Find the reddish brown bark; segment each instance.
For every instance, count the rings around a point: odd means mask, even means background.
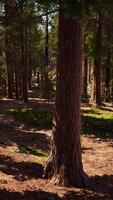
[[[9,40],[7,37],[6,42],[6,48],[8,48],[6,51],[6,57],[7,69],[7,73],[8,87],[8,96],[9,98],[13,98],[14,86],[14,80],[13,67],[12,56],[10,51],[12,50],[10,49],[9,48],[9,44],[7,44],[11,42]]]
[[[84,61],[84,84],[83,93],[83,97],[87,100],[88,95],[87,92],[88,76],[88,60],[85,56]]]
[[[23,26],[22,33],[22,39],[21,54],[21,59],[22,75],[22,97],[25,103],[26,102],[27,104],[28,100],[28,48],[27,39],[26,39],[28,35],[27,36],[27,32],[28,30],[26,25],[24,28]]]
[[[51,177],[54,183],[65,186],[73,185],[74,186],[81,186],[85,184],[85,175],[83,170],[82,161],[81,151],[80,132],[80,110],[81,88],[81,77],[82,55],[82,29],[80,23],[76,20],[69,18],[65,18],[62,10],[60,10],[59,17],[59,33],[58,38],[59,42],[58,47],[57,70],[57,87],[55,109],[55,117],[53,127],[53,132],[52,149],[50,157],[47,165],[45,169],[45,173],[46,177]]]
[[[8,96],[9,98],[13,98],[14,86],[14,78],[13,63],[12,48],[11,27],[12,26],[11,23],[11,18],[13,11],[14,13],[15,7],[15,3],[12,4],[14,5],[12,5],[10,0],[6,0],[5,3],[5,24],[6,28],[5,37],[5,45],[6,49],[5,47],[6,57],[7,71],[8,87]]]
[[[107,56],[106,65],[106,71],[105,78],[105,82],[106,96],[106,101],[109,101],[110,97],[110,87],[111,73],[110,67],[111,63],[111,53],[109,49]]]
[[[49,87],[48,83],[49,85],[48,81],[49,77],[48,78],[48,73],[49,59],[49,28],[48,30],[49,24],[49,18],[47,13],[46,15],[46,22],[45,33],[46,31],[45,40],[45,65],[43,71],[43,80],[44,78],[43,82],[44,80],[43,85],[43,97],[47,99],[48,99],[49,102]]]

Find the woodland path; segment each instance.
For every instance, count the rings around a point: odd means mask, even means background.
[[[12,108],[34,107],[38,107],[42,110],[53,110],[53,103],[46,103],[35,98],[36,99],[30,99],[28,106],[24,104],[19,101],[6,99],[0,101],[0,200],[58,200],[56,199],[63,200],[113,200],[113,138],[99,138],[92,135],[90,136],[82,136],[82,143],[83,159],[84,169],[87,174],[92,177],[92,182],[90,186],[86,189],[65,188],[56,186],[49,181],[41,178],[44,164],[45,162],[45,158],[42,158],[39,151],[36,155],[28,150],[27,147],[34,148],[38,148],[45,152],[49,153],[50,145],[51,130],[39,129],[36,127],[25,125],[20,122],[16,121],[12,116],[7,115],[6,110]],[[26,147],[26,150],[21,148]],[[85,107],[85,105],[82,106]]]

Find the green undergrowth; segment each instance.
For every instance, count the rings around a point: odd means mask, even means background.
[[[108,111],[104,109],[98,108],[87,108],[89,109],[82,110],[82,134],[91,135],[93,135],[101,137],[108,137],[113,136],[113,113],[112,111]]]
[[[94,135],[98,137],[112,137],[113,135],[113,113],[112,111],[108,111],[104,109],[100,108],[86,108],[82,110],[82,134],[89,135]],[[21,109],[10,109],[8,112],[8,114],[12,115],[15,119],[25,124],[33,125],[38,127],[39,128],[51,129],[52,127],[52,122],[53,114],[49,112],[40,111],[40,110],[32,108],[25,108]]]
[[[43,150],[39,148],[34,148],[30,146],[26,146],[21,144],[22,145],[18,145],[18,152],[23,154],[26,153],[24,154],[29,154],[40,157],[41,158],[48,157],[48,153]]]
[[[21,122],[25,124],[31,125],[43,128],[50,129],[52,128],[52,122],[53,114],[49,112],[47,112],[41,111],[35,108],[24,108],[20,109],[11,109],[7,111],[7,114],[12,115],[16,120]]]

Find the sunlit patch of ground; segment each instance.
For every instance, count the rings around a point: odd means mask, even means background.
[[[59,187],[52,184],[49,180],[45,180],[42,178],[43,168],[48,155],[49,155],[50,147],[51,130],[39,128],[38,126],[33,126],[32,123],[29,126],[29,119],[25,124],[24,121],[18,120],[12,112],[11,115],[7,114],[7,110],[15,109],[22,115],[26,118],[20,110],[25,109],[24,111],[28,114],[30,109],[24,108],[19,106],[19,111],[17,104],[13,107],[11,103],[9,107],[6,104],[6,110],[4,105],[4,113],[2,109],[0,117],[0,200],[41,200],[113,200],[113,153],[112,120],[113,112],[108,112],[107,110],[103,110],[99,108],[90,107],[86,107],[82,108],[83,115],[82,128],[82,151],[84,170],[91,178],[92,182],[86,189],[73,188],[69,188]],[[40,111],[39,113],[38,109],[37,112],[33,110],[32,113],[34,119],[34,113],[36,112],[37,119],[38,121]],[[42,121],[46,120],[45,119],[42,114]]]

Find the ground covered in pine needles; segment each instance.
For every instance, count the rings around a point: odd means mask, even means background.
[[[84,170],[91,177],[91,183],[88,187],[83,189],[75,188],[67,188],[55,186],[49,181],[42,178],[43,167],[49,154],[51,133],[51,124],[53,109],[53,104],[38,100],[30,100],[28,106],[18,101],[4,99],[6,100],[0,100],[0,200],[113,200],[113,111],[107,107],[97,108],[87,105],[82,105],[82,150]]]

